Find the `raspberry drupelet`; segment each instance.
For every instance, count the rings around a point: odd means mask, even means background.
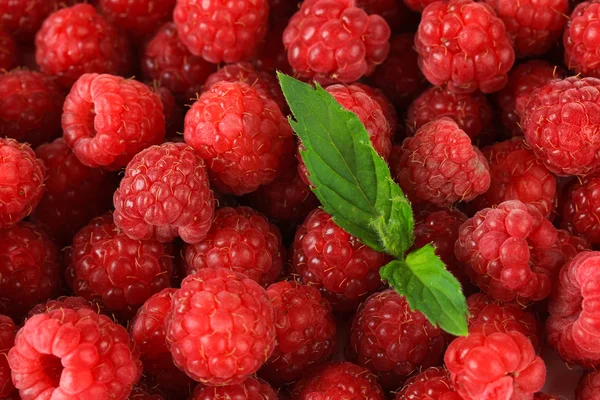
[[[44,74],[57,77],[57,83],[66,88],[74,84],[81,75],[88,73],[102,73],[118,75],[123,75],[128,72],[130,65],[130,51],[127,38],[102,16],[90,4],[78,4],[71,7],[62,8],[50,15],[44,22],[35,39],[36,53],[36,62]]]
[[[15,336],[17,329],[12,319],[4,315],[0,315],[0,397],[4,398],[8,398],[15,390],[11,377],[11,372],[8,361],[8,354],[10,350],[14,345],[15,340]]]
[[[561,247],[566,259],[566,263],[570,262],[575,256],[581,252],[586,251],[591,249],[591,245],[585,238],[578,236],[571,235],[568,231],[563,229],[558,229],[558,239],[560,243]]]
[[[462,397],[454,390],[449,373],[445,368],[431,367],[410,378],[396,395],[395,400],[462,400]]]
[[[171,310],[167,316],[166,327],[166,341],[175,364],[195,380],[210,386],[232,385],[242,383],[249,376],[255,373],[272,354],[275,344],[276,333],[274,309],[265,291],[259,284],[243,275],[227,269],[202,269],[182,281],[181,288],[173,294]]]
[[[600,372],[587,372],[581,379],[576,390],[577,400],[594,400],[600,397]],[[552,398],[549,399],[552,400]]]
[[[293,156],[295,146],[292,129],[276,102],[262,91],[242,82],[220,82],[201,95],[186,114],[184,133],[185,140],[206,162],[216,188],[221,192],[241,195],[254,191],[260,186],[270,183],[285,170],[285,166]]]
[[[51,299],[44,303],[40,303],[29,310],[27,317],[30,318],[38,314],[44,314],[54,310],[67,309],[78,310],[84,308],[96,311],[96,312],[100,313],[98,307],[85,299],[81,297],[73,296],[61,296],[55,299]]]
[[[390,128],[391,134],[391,138],[393,139],[395,135],[397,129],[398,121],[398,116],[394,105],[381,89],[364,84],[364,83],[357,82],[352,85],[361,89],[370,97],[379,104],[386,119]]]
[[[426,7],[423,13],[415,39],[415,46],[419,56],[419,65],[423,73],[432,84],[439,86],[446,85],[450,91],[458,93],[470,93],[479,90],[484,93],[496,92],[505,86],[508,79],[507,74],[514,62],[515,56],[510,37],[506,31],[504,24],[489,5],[482,3],[476,3],[472,0],[451,0],[447,2],[435,2]]]
[[[8,71],[17,65],[18,54],[17,51],[17,45],[10,34],[0,29],[0,71],[4,70]]]
[[[561,226],[574,234],[580,235],[593,244],[600,244],[600,225],[598,225],[597,219],[600,214],[600,194],[598,190],[600,187],[600,174],[593,174],[584,177],[580,180],[574,181],[572,185],[567,188],[563,203],[560,212],[560,220]]]
[[[0,0],[0,26],[20,41],[25,43],[31,41],[36,33],[40,28],[45,18],[57,9],[61,3],[59,0]]]
[[[113,198],[115,209],[114,217],[116,226],[123,230],[125,234],[134,239],[147,240],[153,239],[164,243],[169,242],[178,236],[188,243],[198,243],[206,236],[212,221],[215,203],[213,194],[210,188],[204,162],[186,143],[165,143],[159,146],[154,146],[137,153],[126,167],[124,176]]]
[[[298,76],[309,81],[316,80],[322,84],[335,83],[351,83],[366,75],[371,74],[376,66],[384,61],[390,51],[389,40],[391,33],[390,28],[383,18],[376,14],[369,15],[362,9],[357,7],[354,0],[312,0],[302,2],[299,11],[292,16],[283,35],[283,41],[288,53],[288,61]]]
[[[149,87],[138,81],[106,74],[84,74],[74,84],[63,105],[62,124],[64,139],[84,165],[95,168],[101,167],[108,170],[118,170],[126,165],[137,153],[146,148],[163,142],[165,135],[165,119],[160,98]]]
[[[336,311],[354,311],[359,303],[382,286],[378,270],[385,265],[390,258],[386,255],[375,251],[361,243],[354,237],[336,225],[331,216],[321,209],[317,209],[307,216],[304,222],[297,230],[293,245],[293,267],[304,283],[318,288],[324,297],[330,301]]]
[[[439,365],[443,357],[446,343],[441,329],[432,325],[421,312],[411,310],[405,298],[392,289],[373,294],[362,303],[355,316],[351,327],[350,351],[356,359],[357,364],[367,368],[378,377],[379,383],[385,388],[391,390],[397,389],[399,383],[415,371],[420,369]]]
[[[210,387],[205,387],[201,385],[197,386],[189,400],[278,400],[277,394],[268,383],[258,378],[253,377],[249,377],[241,383],[223,386]]]
[[[44,398],[79,399],[127,399],[132,387],[141,378],[142,366],[139,360],[139,352],[124,327],[112,322],[110,318],[88,309],[60,309],[37,315],[27,320],[21,330],[17,333],[15,345],[10,351],[8,358],[13,380],[22,400],[36,400]]]
[[[600,78],[600,58],[598,51],[600,44],[595,38],[595,34],[597,22],[600,12],[600,2],[593,0],[581,2],[577,5],[571,14],[569,21],[564,31],[563,39],[564,49],[564,61],[566,66],[572,71],[576,73]]]
[[[106,16],[109,21],[136,39],[141,40],[146,36],[153,33],[161,24],[170,20],[177,0],[98,0],[98,7],[101,13]]]

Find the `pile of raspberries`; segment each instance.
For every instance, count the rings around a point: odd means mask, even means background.
[[[600,173],[600,0],[0,0],[0,400],[600,400],[600,369],[600,250]],[[337,226],[311,191],[311,177],[299,154],[299,144],[287,119],[290,112],[276,78],[276,70],[324,87],[342,107],[356,114],[367,130],[373,145],[412,204],[415,220],[415,249],[429,243],[460,282],[468,302],[468,336],[455,338],[441,330],[380,279],[379,269],[391,261]]]

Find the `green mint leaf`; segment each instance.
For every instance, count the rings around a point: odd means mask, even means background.
[[[466,336],[468,332],[467,324],[468,308],[459,283],[453,275],[447,271],[443,263],[435,253],[433,245],[429,244],[410,253],[404,261],[394,260],[380,270],[381,276],[400,294],[406,298],[411,308],[421,311],[433,325],[437,325],[447,332],[457,336]]]
[[[339,226],[373,249],[402,258],[413,242],[413,217],[411,207],[398,185],[393,182],[387,164],[374,150],[367,131],[356,115],[346,110],[327,92],[317,84],[316,89],[309,85],[284,74],[278,73],[281,87],[295,119],[290,121],[294,130],[300,138],[304,147],[301,155],[309,172],[313,190],[327,212]]]

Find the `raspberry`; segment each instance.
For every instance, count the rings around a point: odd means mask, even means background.
[[[22,144],[12,139],[0,138],[0,227],[5,227],[13,225],[30,214],[39,203],[44,193],[44,183],[46,172],[43,162],[36,157],[33,151],[27,144]]]
[[[370,75],[376,66],[382,63],[388,55],[390,48],[388,43],[391,33],[389,26],[382,17],[376,14],[369,15],[363,10],[355,6],[354,0],[310,0],[302,3],[299,11],[292,16],[283,34],[283,42],[288,53],[288,61],[298,76],[307,80],[315,80],[323,84],[332,83],[351,83],[366,75]]]
[[[269,8],[267,0],[240,0],[233,3],[226,0],[215,0],[207,2],[202,0],[177,0],[173,18],[181,40],[192,54],[199,56],[212,63],[229,63],[246,60],[253,57],[260,42],[266,34]]]
[[[431,83],[438,86],[446,85],[450,91],[458,93],[470,93],[479,90],[484,93],[496,92],[505,86],[508,79],[507,74],[513,65],[515,56],[511,41],[502,21],[488,4],[476,3],[471,0],[451,0],[447,2],[435,2],[425,8],[415,39],[416,50],[419,54],[419,65],[423,73]]]
[[[354,311],[361,301],[381,287],[381,281],[379,275],[379,269],[386,264],[389,259],[387,255],[375,251],[361,243],[354,237],[336,225],[331,216],[320,209],[316,209],[306,217],[305,221],[297,230],[293,245],[293,264],[295,271],[301,278],[305,284],[313,286],[319,289],[324,297],[329,300],[337,311]]]
[[[578,74],[584,74],[588,76],[600,77],[600,58],[598,54],[598,50],[600,43],[595,39],[594,34],[596,27],[596,22],[600,13],[600,3],[595,0],[585,1],[577,5],[571,14],[570,18],[564,31],[563,39],[564,49],[564,62],[567,67]]]
[[[124,75],[128,71],[130,62],[129,58],[130,54],[129,47],[126,37],[110,24],[89,4],[78,4],[71,7],[63,8],[51,14],[45,21],[35,37],[36,55],[36,62],[43,73],[57,77],[57,83],[66,88],[74,84],[81,75],[88,73],[104,73],[118,75]]]
[[[512,200],[519,200],[524,203],[533,205],[546,217],[551,216],[556,206],[557,198],[557,179],[532,152],[526,146],[522,138],[516,138],[497,143],[481,150],[488,162],[491,180],[489,189],[475,199],[472,204],[477,211],[485,208],[494,207],[505,201]]]
[[[464,131],[472,139],[487,131],[488,132],[493,128],[493,111],[485,96],[481,93],[461,94],[456,94],[443,88],[437,87],[432,87],[421,94],[410,106],[407,112],[407,119],[406,123],[407,131],[407,135],[411,136],[424,125],[430,122],[443,117],[447,117],[455,121],[460,129]]]
[[[143,74],[146,79],[157,80],[161,86],[168,88],[178,97],[185,100],[196,97],[196,93],[202,92],[202,86],[210,74],[214,72],[215,66],[198,56],[193,56],[180,40],[175,26],[172,22],[161,26],[144,47],[140,60]]]
[[[95,168],[102,167],[109,170],[117,170],[127,165],[136,153],[152,145],[162,143],[165,135],[165,121],[162,104],[159,97],[151,91],[149,87],[138,81],[105,74],[84,74],[74,84],[63,105],[62,125],[65,140],[83,164]]]
[[[216,186],[221,192],[239,195],[254,191],[260,186],[272,182],[285,168],[294,151],[294,141],[291,127],[275,102],[268,97],[262,90],[258,90],[242,82],[220,82],[202,94],[186,114],[184,136],[186,143],[193,147],[206,162]]]
[[[495,98],[500,110],[501,121],[504,126],[512,136],[523,136],[523,131],[520,125],[521,116],[532,92],[537,88],[553,80],[564,76],[565,72],[562,68],[541,60],[533,60],[516,66],[509,74],[508,83],[501,91],[496,93]]]
[[[264,289],[254,281],[239,273],[225,269],[202,269],[182,281],[181,288],[173,294],[173,304],[167,318],[167,342],[175,364],[195,380],[211,386],[240,384],[250,375],[257,371],[273,352],[276,336],[274,310]]]
[[[600,174],[593,174],[576,181],[567,189],[565,197],[566,200],[562,206],[560,217],[561,221],[561,226],[571,232],[582,236],[594,245],[600,243],[600,227],[597,222],[597,219],[600,214],[600,193],[596,191],[600,186]]]
[[[600,124],[595,117],[600,111],[600,80],[593,78],[583,78],[571,77],[566,79],[554,80],[539,87],[532,92],[523,113],[521,122],[526,139],[538,158],[543,161],[549,170],[560,176],[575,175],[586,175],[595,171],[600,165],[600,140],[595,132],[599,129]]]
[[[275,310],[275,322],[277,343],[274,353],[261,370],[261,375],[266,377],[270,382],[292,382],[298,380],[317,365],[328,359],[335,349],[336,339],[336,324],[329,304],[314,287],[302,285],[294,281],[284,281],[273,284],[266,290]]]
[[[350,348],[352,353],[356,358],[358,364],[369,369],[378,376],[379,381],[383,387],[392,390],[396,389],[401,381],[417,369],[431,367],[439,364],[442,359],[445,347],[445,340],[441,330],[437,327],[432,326],[421,312],[411,310],[405,298],[401,296],[393,289],[389,289],[382,292],[374,294],[362,303],[355,316],[352,324]]]
[[[581,237],[576,236],[572,236],[568,231],[562,229],[558,229],[558,239],[561,245],[562,251],[566,258],[567,262],[569,262],[579,253],[583,251],[590,250],[590,243],[585,239]]]
[[[450,118],[445,117],[422,126],[413,136],[405,139],[401,147],[395,147],[393,152],[397,152],[392,161],[392,173],[410,200],[415,203],[428,202],[438,205],[449,205],[457,201],[469,201],[487,190],[490,184],[490,177],[487,162],[479,150],[472,144],[468,135]]]
[[[405,5],[409,7],[412,10],[417,12],[421,12],[429,5],[439,0],[403,0]]]
[[[40,28],[45,18],[59,7],[60,0],[0,0],[0,26],[5,30],[21,41],[26,42],[31,41],[36,33]]]
[[[352,85],[361,89],[370,97],[379,104],[390,128],[391,134],[392,139],[396,133],[398,122],[398,117],[396,112],[395,107],[382,90],[374,87],[369,86],[363,83],[357,82]]]
[[[376,377],[366,369],[349,362],[342,363],[332,363],[325,365],[318,369],[310,376],[298,382],[295,386],[293,399],[298,400],[311,400],[315,399],[324,400],[336,400],[340,399],[349,400],[383,400],[384,396],[383,392],[376,380]]]
[[[226,386],[210,387],[197,386],[189,400],[277,400],[278,396],[268,383],[253,377],[249,377],[240,383]]]
[[[533,394],[541,389],[545,382],[546,376],[546,368],[543,360],[535,354],[535,350],[527,338],[519,332],[512,331],[507,333],[495,332],[487,335],[482,333],[471,333],[466,337],[459,337],[450,344],[445,355],[445,363],[451,375],[452,383],[463,400],[497,399],[521,399],[532,398]]]
[[[112,23],[132,36],[141,39],[145,36],[153,33],[161,24],[170,20],[173,10],[175,6],[176,0],[99,0],[98,5],[100,10]]]
[[[192,148],[184,143],[166,143],[159,146],[154,146],[144,150],[134,156],[125,169],[125,174],[114,196],[115,214],[115,225],[124,231],[130,238],[144,240],[155,239],[161,242],[169,242],[179,235],[186,243],[198,243],[205,237],[210,227],[214,210],[214,198],[209,186],[208,178],[203,160],[196,154]]]
[[[115,226],[112,215],[106,214],[92,220],[89,224],[75,235],[72,248],[69,249],[66,259],[67,266],[66,273],[69,286],[73,288],[73,294],[103,305],[108,309],[117,312],[125,318],[133,316],[139,307],[153,294],[169,286],[173,270],[172,256],[166,246],[154,240],[141,241],[129,238]]]
[[[568,19],[569,7],[569,0],[553,0],[541,2],[534,0],[521,0],[517,2],[497,0],[483,0],[492,7],[499,17],[504,23],[507,31],[513,42],[513,46],[517,57],[524,57],[542,55],[548,51],[561,35]]]
[[[9,351],[14,345],[16,329],[15,325],[12,319],[6,316],[0,315],[0,396],[4,399],[11,395],[16,390],[11,379],[11,371],[8,362],[8,355]]]
[[[100,315],[89,309],[72,310],[68,309],[60,309],[37,315],[27,320],[24,326],[17,334],[15,345],[9,352],[8,358],[14,384],[19,389],[22,400],[59,398],[66,399],[78,398],[111,399],[126,399],[132,387],[141,376],[142,368],[138,359],[139,354],[125,328],[112,322],[107,316]]]
[[[283,33],[287,25],[288,19],[286,18],[271,24],[270,28],[260,46],[254,59],[254,63],[259,70],[274,72],[280,71],[289,75],[293,75],[293,71],[288,61],[287,52],[283,43]],[[284,3],[293,6],[295,12],[297,9],[297,3],[286,0],[280,0]]]
[[[17,46],[11,35],[4,31],[0,30],[0,70],[4,70],[8,71],[17,65]]]
[[[565,261],[557,231],[542,215],[535,207],[516,200],[502,202],[495,208],[483,209],[461,226],[455,248],[455,254],[458,261],[464,263],[468,275],[484,292],[501,301],[509,301],[517,299],[522,302],[542,300],[550,294],[551,281]]]
[[[75,310],[84,309],[82,308],[93,310],[98,312],[99,310],[93,307],[93,305],[85,299],[81,297],[74,297],[76,296],[69,297],[65,296],[61,296],[60,298],[48,300],[46,303],[40,303],[35,306],[28,312],[27,317],[30,318],[36,315],[40,314],[44,314],[54,310],[69,309]]]
[[[450,378],[450,374],[446,369],[442,368],[431,367],[414,376],[407,381],[402,388],[396,395],[395,400],[463,400],[453,388]]]
[[[587,372],[581,379],[577,387],[577,391],[576,395],[578,400],[592,400],[600,398],[600,372]],[[549,399],[552,400],[552,398]]]

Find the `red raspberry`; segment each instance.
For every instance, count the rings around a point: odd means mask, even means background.
[[[69,249],[66,259],[67,266],[66,273],[69,286],[73,289],[74,294],[103,305],[108,309],[117,312],[125,318],[133,316],[139,307],[153,294],[169,286],[173,270],[172,256],[166,246],[154,240],[143,241],[131,239],[116,228],[111,214],[106,214],[93,220],[74,236],[73,247]]]
[[[513,65],[515,56],[511,41],[502,21],[488,4],[476,3],[471,0],[451,0],[447,2],[436,2],[431,4],[424,10],[415,40],[416,49],[419,54],[419,65],[426,78],[434,85],[446,85],[450,91],[460,93],[470,93],[479,90],[485,93],[496,92],[505,86],[508,79],[507,74]]]
[[[287,25],[288,19],[286,18],[271,24],[270,28],[260,46],[254,61],[254,63],[258,69],[271,72],[280,71],[289,75],[293,75],[293,71],[289,63],[286,49],[283,43],[283,33]],[[297,11],[297,3],[286,0],[280,0],[284,3],[293,6],[293,11]],[[271,8],[271,17],[273,14]]]
[[[412,10],[418,12],[422,12],[428,5],[438,1],[440,0],[404,0],[404,4],[410,8]]]
[[[181,40],[192,54],[199,56],[212,63],[229,63],[246,60],[253,57],[260,42],[266,34],[269,8],[267,0],[239,0],[233,3],[226,0],[215,0],[207,2],[202,0],[178,0],[173,14],[173,18]]]
[[[496,93],[495,98],[500,110],[501,120],[504,126],[512,136],[523,136],[523,131],[520,122],[521,116],[532,92],[537,88],[555,79],[561,78],[565,75],[565,71],[561,67],[555,66],[545,61],[539,60],[533,60],[516,66],[509,74],[508,83],[501,91]]]
[[[600,59],[598,52],[600,44],[595,38],[594,33],[597,28],[597,21],[600,14],[600,2],[593,0],[582,2],[576,6],[571,15],[567,25],[564,31],[563,42],[565,48],[564,55],[564,62],[567,67],[578,74],[583,74],[587,76],[600,77]]]
[[[8,71],[17,65],[17,46],[11,35],[4,31],[0,30],[0,70],[4,70]],[[2,6],[0,3],[0,7]]]
[[[567,231],[559,228],[558,233],[558,239],[561,245],[563,254],[565,255],[567,261],[565,262],[569,262],[579,253],[591,249],[590,243],[585,239],[581,237],[577,236],[573,236]]]
[[[564,79],[553,80],[534,90],[531,94],[522,116],[521,123],[526,138],[537,157],[544,162],[549,170],[560,176],[575,175],[585,175],[594,172],[600,165],[600,141],[595,133],[599,129],[600,123],[595,117],[600,111],[600,80],[593,78],[583,78],[572,77]]]
[[[445,340],[441,330],[437,327],[432,326],[421,312],[411,310],[405,298],[401,296],[393,289],[389,289],[382,292],[374,294],[362,303],[356,314],[352,323],[350,349],[358,364],[369,369],[378,376],[379,381],[383,387],[392,390],[397,389],[399,383],[417,369],[431,367],[437,365],[441,362],[445,347]]]
[[[463,400],[454,389],[451,382],[449,372],[444,368],[431,367],[414,376],[407,381],[402,388],[396,395],[395,400]]]
[[[392,140],[397,130],[398,121],[398,117],[396,112],[395,107],[382,90],[374,87],[369,86],[363,83],[357,82],[352,85],[361,89],[370,97],[379,104],[386,119],[390,128],[391,134]]]
[[[250,375],[257,371],[273,352],[276,336],[274,310],[264,289],[254,281],[239,273],[226,269],[202,269],[182,281],[181,288],[173,294],[173,302],[171,310],[167,317],[167,342],[175,364],[192,378],[202,383],[214,386],[240,384]]]
[[[135,383],[140,379],[142,367],[138,359],[139,353],[124,327],[113,323],[109,317],[100,315],[89,309],[72,310],[68,309],[60,309],[37,315],[27,320],[24,326],[17,334],[15,346],[10,350],[8,358],[13,380],[23,400],[54,399],[126,399]]]
[[[3,399],[8,397],[16,390],[11,379],[11,372],[8,361],[8,354],[10,350],[14,345],[16,329],[15,325],[12,319],[6,316],[0,315],[0,395]]]
[[[517,399],[531,399],[534,393],[540,391],[545,382],[546,376],[546,368],[543,360],[538,356],[529,340],[519,332],[514,331],[506,333],[495,332],[488,335],[481,333],[471,333],[466,337],[460,337],[454,340],[447,349],[445,356],[445,364],[451,374],[452,383],[461,397],[465,400],[496,399],[502,400]]]
[[[249,377],[242,382],[238,384],[214,387],[204,387],[198,384],[189,400],[277,400],[278,396],[271,386],[266,382],[257,378]]]
[[[355,0],[312,0],[303,2],[300,9],[289,21],[288,26],[283,34],[283,41],[288,53],[288,60],[297,75],[308,80],[315,80],[323,84],[339,82],[344,83],[351,83],[366,75],[371,74],[376,66],[384,61],[390,50],[388,42],[391,34],[390,28],[383,18],[376,14],[369,15],[363,10],[355,6]]]
[[[576,181],[566,190],[565,199],[560,216],[561,222],[561,226],[574,234],[580,235],[593,244],[600,244],[600,226],[597,219],[600,215],[600,192],[597,191],[600,186],[600,174],[593,174]]]
[[[491,6],[506,26],[506,30],[513,41],[513,46],[517,57],[523,57],[541,55],[548,51],[561,35],[568,19],[569,7],[569,0],[553,0],[541,2],[534,0],[507,1],[499,0],[483,0]]]
[[[36,55],[36,62],[42,72],[52,76],[57,76],[57,81],[61,86],[68,88],[75,83],[81,75],[88,73],[104,73],[118,75],[123,75],[128,71],[130,62],[130,54],[129,47],[126,37],[110,24],[89,4],[78,4],[71,7],[63,8],[51,14],[45,21],[35,37]]]
[[[594,400],[600,398],[600,372],[587,372],[581,379],[577,387],[577,391],[576,395],[578,400]],[[549,398],[551,400],[553,399],[550,396]]]
[[[176,0],[98,0],[99,9],[107,18],[111,22],[130,35],[141,40],[144,36],[154,33],[161,24],[170,20],[175,6]]]
[[[376,377],[366,369],[349,362],[342,363],[331,363],[323,366],[315,371],[315,373],[297,383],[294,388],[293,400],[336,400],[340,399],[349,400],[383,400],[384,396],[383,392],[376,380]]]
[[[275,102],[262,91],[241,82],[222,82],[212,86],[210,90],[203,93],[186,114],[184,135],[186,143],[192,146],[206,162],[217,187],[221,192],[239,195],[254,191],[260,186],[270,183],[283,171],[294,150],[294,141],[291,127]]]
[[[477,92],[469,94],[456,94],[443,88],[437,87],[432,87],[421,94],[410,106],[407,112],[407,119],[406,123],[407,131],[407,135],[411,136],[424,125],[430,122],[443,117],[447,117],[455,121],[460,129],[464,131],[469,137],[473,139],[483,133],[491,130],[493,126],[493,111],[485,96]]]
[[[127,166],[119,187],[114,194],[115,217],[115,225],[121,229],[132,239],[148,240],[153,239],[166,243],[179,236],[187,243],[198,243],[205,237],[210,227],[214,210],[214,198],[210,188],[204,162],[191,147],[183,143],[166,143],[159,146],[154,146],[144,150],[134,156]]]
[[[41,314],[47,313],[54,310],[70,309],[75,310],[84,309],[82,308],[89,309],[95,311],[99,313],[99,309],[97,307],[93,307],[92,303],[81,297],[74,297],[76,296],[69,297],[65,296],[61,296],[60,298],[48,300],[47,302],[38,304],[28,311],[27,317],[30,318],[36,315]]]
[[[176,96],[185,100],[196,97],[196,93],[202,93],[202,86],[210,74],[214,72],[215,66],[198,56],[192,55],[179,39],[176,27],[173,23],[168,23],[159,28],[150,41],[145,45],[140,61],[143,75],[146,79],[157,80],[159,84],[171,90]]]
[[[335,349],[336,339],[336,324],[329,304],[314,287],[302,285],[294,281],[284,281],[273,284],[266,290],[275,311],[275,321],[277,345],[272,356],[261,370],[261,375],[271,382],[292,382],[298,380],[317,365],[328,359]]]
[[[479,150],[472,144],[468,135],[450,118],[445,117],[427,124],[420,128],[414,136],[406,138],[401,147],[395,147],[393,151],[398,153],[392,159],[392,173],[410,200],[415,203],[428,202],[438,205],[449,205],[457,201],[469,201],[487,190],[490,184],[490,176],[487,162]]]
[[[517,200],[502,202],[495,208],[483,209],[461,226],[455,248],[455,254],[459,262],[464,263],[467,273],[482,291],[501,301],[509,301],[517,299],[521,302],[542,300],[550,294],[551,281],[565,261],[565,256],[562,252],[556,228],[532,205],[525,204]]]
[[[389,259],[387,255],[375,251],[361,243],[357,239],[336,225],[330,215],[320,209],[316,209],[308,215],[303,224],[297,230],[293,245],[293,264],[295,271],[301,278],[305,284],[313,286],[319,289],[324,297],[329,300],[337,311],[354,311],[360,302],[381,287],[379,269],[385,265]]]
[[[58,0],[0,0],[0,26],[5,30],[21,41],[26,42],[31,41],[36,33],[40,28],[45,18],[57,9],[62,2]]]
[[[62,125],[65,140],[83,164],[95,168],[102,167],[109,170],[117,170],[125,166],[138,152],[152,145],[162,143],[165,135],[165,121],[162,104],[159,97],[147,86],[135,80],[104,74],[84,74],[74,84],[63,105]]]

